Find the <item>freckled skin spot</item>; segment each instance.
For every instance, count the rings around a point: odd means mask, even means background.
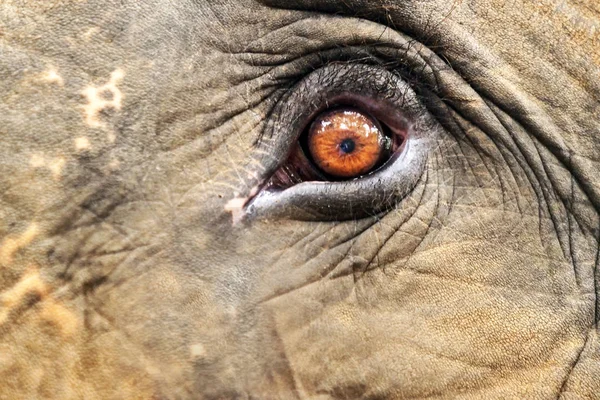
[[[22,297],[29,293],[33,293],[40,296],[44,295],[47,291],[46,284],[41,280],[38,269],[31,269],[23,274],[20,280],[11,288],[1,293],[3,307],[12,308],[21,301]]]
[[[259,191],[259,186],[254,186],[248,194],[248,197],[242,198],[243,197],[238,197],[238,193],[235,193],[235,197],[227,202],[224,208],[225,211],[232,214],[232,221],[234,225],[238,223],[243,218],[244,212],[244,207],[248,201],[254,197]]]
[[[41,280],[38,269],[33,269],[23,274],[24,275],[14,286],[0,294],[0,303],[1,307],[0,316],[0,326],[8,320],[12,312],[23,305],[29,297],[36,296],[41,299],[47,292],[47,285]]]
[[[19,314],[30,308],[34,304],[39,304],[38,311],[38,316],[42,322],[51,324],[57,329],[59,334],[64,337],[70,337],[74,335],[78,329],[80,324],[79,318],[64,305],[50,295],[51,289],[42,279],[37,268],[31,268],[23,274],[17,283],[13,286],[0,294],[0,326],[15,318]]]
[[[38,168],[41,167],[45,165],[45,162],[44,157],[38,154],[35,154],[31,156],[29,164],[34,168]]]
[[[205,356],[206,354],[206,350],[204,346],[200,343],[189,346],[191,347],[190,348],[190,355],[194,358],[201,358]]]
[[[89,86],[83,90],[82,94],[86,97],[87,103],[84,107],[85,120],[88,126],[96,128],[104,127],[104,123],[99,118],[101,111],[108,108],[112,108],[116,110],[120,110],[123,97],[122,93],[117,86],[124,76],[124,72],[120,69],[117,69],[111,73],[110,81],[104,85],[98,87],[94,86]]]
[[[39,228],[38,223],[32,222],[22,234],[15,236],[10,236],[4,239],[0,245],[0,265],[6,266],[11,264],[15,253],[21,249],[29,245],[39,233]]]
[[[44,72],[42,76],[42,80],[47,82],[56,84],[60,86],[64,86],[64,81],[63,79],[58,73],[55,69],[52,68],[45,72]]]
[[[89,28],[83,35],[84,40],[90,40],[95,34],[99,32],[99,28],[97,27],[91,27],[93,28]]]
[[[61,176],[63,168],[66,162],[64,158],[60,157],[51,161],[48,166],[48,167],[52,173],[55,180],[58,180]]]
[[[108,165],[109,170],[112,171],[118,170],[120,168],[120,164],[119,160],[115,159],[111,161],[110,162]]]
[[[63,169],[66,162],[65,157],[58,157],[53,159],[47,160],[43,155],[35,154],[30,158],[29,164],[34,168],[45,168],[49,169],[52,174],[54,179],[57,180],[61,178]]]
[[[72,337],[77,331],[79,327],[79,318],[64,305],[60,303],[55,299],[51,298],[47,298],[41,305],[40,317],[45,321],[55,326],[63,337]]]
[[[240,221],[243,215],[243,207],[248,199],[236,197],[227,202],[224,208],[224,210],[232,214],[233,225]]]
[[[78,150],[85,150],[90,148],[90,143],[88,138],[86,137],[79,137],[75,139],[75,148]]]

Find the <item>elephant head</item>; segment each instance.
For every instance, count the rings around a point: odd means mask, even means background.
[[[0,191],[0,399],[169,399],[540,398],[594,398],[600,391],[600,341],[598,337],[598,291],[600,183],[600,9],[594,1],[506,1],[331,0],[143,1],[84,0],[58,1],[6,0],[0,4]]]

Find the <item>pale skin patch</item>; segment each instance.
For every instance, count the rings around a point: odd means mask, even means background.
[[[181,288],[177,279],[175,275],[169,273],[165,273],[152,289],[166,294],[180,292]]]
[[[75,139],[75,147],[77,151],[79,151],[86,150],[90,148],[90,142],[88,138],[86,137],[79,137]]]
[[[120,168],[120,161],[116,159],[113,159],[109,164],[109,168],[112,170],[116,170]]]
[[[190,346],[190,354],[193,359],[195,359],[202,358],[206,356],[206,350],[203,344],[199,343],[195,344]]]
[[[63,337],[72,337],[78,330],[80,321],[75,314],[66,307],[58,302],[54,299],[49,297],[42,304],[40,315],[41,319],[57,327]]]
[[[36,297],[40,299],[39,317],[43,321],[51,324],[57,328],[63,337],[71,337],[77,332],[80,322],[76,315],[54,298],[49,295],[50,289],[46,283],[42,280],[37,268],[31,268],[23,274],[18,282],[11,288],[0,294],[0,326],[7,322],[12,312],[21,308],[29,302],[32,297]]]
[[[246,198],[235,197],[226,203],[224,210],[232,214],[232,222],[235,226],[242,218],[244,213],[243,208],[247,200]]]
[[[112,108],[116,110],[120,110],[122,102],[123,96],[122,92],[117,86],[124,76],[124,72],[120,69],[116,69],[111,74],[110,80],[105,84],[101,86],[87,86],[82,92],[86,98],[87,104],[83,106],[86,124],[91,127],[100,128],[105,126],[104,122],[100,120],[100,112],[107,108]],[[110,141],[115,141],[114,138]]]
[[[54,177],[55,181],[61,177],[62,171],[66,162],[64,158],[60,157],[53,160],[49,163],[48,167],[52,173]]]
[[[0,316],[0,327],[4,324],[13,310],[23,304],[27,297],[34,296],[43,297],[47,292],[47,286],[41,279],[37,269],[31,269],[24,273],[19,281],[11,288],[0,294],[0,303],[1,307]]]
[[[34,168],[39,168],[44,166],[45,164],[45,160],[43,156],[38,154],[35,154],[31,156],[29,164]]]
[[[98,27],[91,27],[93,28],[89,28],[82,36],[83,36],[84,40],[89,41],[91,38],[93,36],[100,31]]]
[[[11,288],[5,291],[0,295],[1,303],[4,308],[12,308],[21,303],[22,298],[28,294],[33,294],[41,296],[45,295],[47,292],[47,285],[40,279],[39,271],[35,268],[31,268],[23,274],[18,282]]]
[[[66,163],[65,157],[57,157],[53,159],[47,160],[43,155],[35,154],[30,157],[29,164],[34,168],[45,168],[49,169],[52,174],[54,179],[57,180],[61,179],[63,169]]]
[[[59,75],[56,69],[52,68],[48,69],[50,70],[45,71],[42,75],[41,79],[46,82],[56,84],[60,86],[64,86],[64,82],[63,78]]]
[[[237,193],[234,194],[235,197],[227,202],[224,207],[224,211],[232,213],[232,221],[233,225],[237,224],[243,218],[244,214],[244,207],[248,201],[254,197],[258,193],[259,187],[255,185],[251,190],[248,197],[243,198],[239,197]]]
[[[15,254],[21,249],[29,245],[39,233],[39,228],[38,223],[32,222],[23,233],[17,236],[10,236],[4,239],[0,245],[0,265],[10,265],[12,262]]]

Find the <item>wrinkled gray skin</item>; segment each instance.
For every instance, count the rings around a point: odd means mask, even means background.
[[[0,399],[174,399],[251,398],[257,399],[432,398],[592,398],[600,396],[600,344],[597,327],[600,168],[600,8],[595,1],[387,1],[344,0],[192,1],[3,0],[0,6]],[[277,107],[294,87],[318,68],[359,62],[376,68],[411,71],[411,83],[430,119],[418,183],[379,211],[363,206],[366,217],[301,217],[291,209],[250,219],[240,206],[285,158],[285,120]],[[280,130],[259,141],[277,118]]]

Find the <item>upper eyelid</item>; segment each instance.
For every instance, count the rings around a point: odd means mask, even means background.
[[[331,53],[325,58],[323,52],[305,54],[281,64],[286,74],[281,74],[275,69],[269,71],[270,75],[274,76],[284,92],[273,102],[274,106],[268,109],[266,116],[269,120],[277,111],[277,105],[283,102],[297,86],[306,81],[307,75],[320,80],[322,84],[328,84],[328,78],[317,73],[325,67],[335,65],[346,67],[357,67],[374,66],[384,69],[410,84],[413,89],[421,84],[414,76],[407,67],[397,60],[391,61],[382,55],[381,49],[394,49],[390,44],[368,44],[361,47],[354,46],[346,47],[336,47],[326,50],[325,54]],[[376,87],[372,87],[377,94],[384,97],[393,97],[396,93],[390,89],[389,85],[381,84]],[[270,134],[268,127],[260,133],[255,142],[256,147]],[[294,70],[298,71],[291,75],[286,72]]]
[[[362,92],[371,91],[366,95],[379,96],[391,99],[401,100],[403,96],[390,88],[399,89],[397,85],[391,82],[392,77],[388,75],[383,79],[378,79],[378,76],[371,75],[361,77],[360,74],[367,66],[363,64],[341,64],[346,73],[352,71],[352,76],[341,72],[329,74],[328,70],[333,68],[324,68],[316,71],[298,84],[285,96],[279,100],[280,109],[275,108],[271,115],[275,117],[285,114],[290,115],[290,109],[281,108],[281,104],[297,104],[301,111],[309,111],[308,115],[304,112],[297,112],[298,119],[305,123],[319,111],[329,107],[328,101],[333,97],[328,94],[338,89],[338,96],[344,92],[352,92],[353,87]],[[264,133],[256,143],[259,148],[262,142],[271,138],[275,134],[278,121],[270,121]],[[309,101],[314,100],[316,96],[311,96],[310,92],[317,92],[322,98],[320,104],[315,106]],[[293,118],[292,123],[297,122]],[[331,67],[337,64],[330,64]],[[409,88],[405,86],[404,90]],[[286,123],[290,122],[289,118]]]

